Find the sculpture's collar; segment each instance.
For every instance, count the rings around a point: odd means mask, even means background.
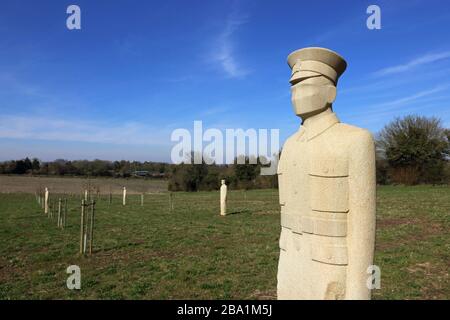
[[[334,112],[329,113],[322,113],[315,116],[309,119],[301,126],[300,130],[306,133],[307,140],[310,140],[319,135],[335,124],[340,122],[337,116]]]

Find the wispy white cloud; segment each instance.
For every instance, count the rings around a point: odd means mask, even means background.
[[[425,97],[429,96],[442,91],[448,88],[448,85],[441,85],[433,88],[432,89],[424,90],[408,96],[400,98],[387,102],[377,105],[377,109],[395,108],[396,107],[405,105],[405,104],[413,102],[422,98]]]
[[[420,78],[414,77],[387,77],[378,79],[377,81],[369,80],[362,78],[356,81],[357,85],[342,88],[338,91],[340,96],[355,96],[361,98],[372,99],[375,94],[375,97],[380,97],[380,95],[393,95],[397,91],[391,89],[408,86],[410,85],[408,84],[417,83],[419,79],[423,84],[431,81],[436,82],[441,82],[436,79],[448,80],[448,76],[450,75],[450,68],[435,67],[431,68],[427,68],[427,70],[421,73]]]
[[[428,116],[430,113],[434,116],[441,118],[444,122],[444,126],[448,128],[447,122],[448,116],[444,111],[446,106],[446,102],[450,99],[448,95],[440,95],[438,96],[432,96],[421,98],[410,103],[404,104],[401,108],[381,110],[377,112],[372,111],[365,114],[353,115],[346,116],[346,119],[352,119],[352,121],[357,121],[359,126],[370,126],[378,130],[388,121],[400,116],[411,114],[416,114]]]
[[[237,78],[246,76],[250,71],[246,69],[239,63],[237,61],[235,53],[235,43],[234,34],[238,31],[240,27],[248,21],[247,17],[239,13],[238,10],[234,9],[227,18],[224,28],[217,38],[213,47],[212,56],[212,61],[219,63],[226,75],[231,78]]]
[[[20,80],[13,74],[6,72],[1,72],[0,75],[0,87],[1,85],[0,94],[2,91],[10,93],[16,93],[28,97],[48,98],[51,96],[44,94],[42,89],[37,85],[25,82]]]
[[[372,122],[384,119],[388,116],[393,116],[400,113],[413,110],[411,106],[418,103],[422,104],[428,102],[438,101],[442,100],[442,97],[437,95],[436,94],[444,91],[449,88],[449,84],[444,84],[430,89],[421,91],[410,95],[366,107],[363,111],[356,113],[352,113],[346,118],[351,119],[363,119],[367,122],[370,121]],[[445,95],[443,99],[447,99]]]
[[[379,70],[374,73],[375,76],[383,76],[395,74],[405,72],[417,67],[423,65],[431,63],[450,58],[450,51],[444,51],[446,52],[435,53],[431,54],[429,53],[422,56],[414,59],[404,64],[394,66],[385,68]]]
[[[9,138],[24,139],[43,140],[97,143],[137,145],[163,145],[165,140],[170,145],[170,132],[161,128],[156,128],[135,122],[127,122],[123,124],[113,125],[106,123],[80,121],[75,119],[71,120],[55,118],[49,118],[38,116],[25,116],[7,115],[0,118],[0,138]]]

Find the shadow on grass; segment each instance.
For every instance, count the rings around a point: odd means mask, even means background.
[[[244,210],[236,210],[228,212],[227,211],[227,215],[245,214],[250,214],[252,213],[251,210],[247,209],[242,209]]]

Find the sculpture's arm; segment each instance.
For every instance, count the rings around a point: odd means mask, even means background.
[[[376,186],[375,163],[375,151],[374,142],[372,136],[369,132],[364,130],[362,133],[358,133],[355,143],[351,144],[349,152],[349,200],[348,227],[348,237],[347,241],[348,251],[348,264],[346,284],[346,299],[370,299],[371,292],[366,283],[369,276],[367,269],[373,262],[375,235],[376,209]]]

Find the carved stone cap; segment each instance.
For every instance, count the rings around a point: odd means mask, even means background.
[[[292,71],[292,76],[289,82],[294,83],[301,79],[315,76],[322,75],[337,83],[338,78],[343,74],[347,66],[345,59],[337,53],[329,49],[317,47],[310,47],[297,50],[288,55],[288,63]]]

